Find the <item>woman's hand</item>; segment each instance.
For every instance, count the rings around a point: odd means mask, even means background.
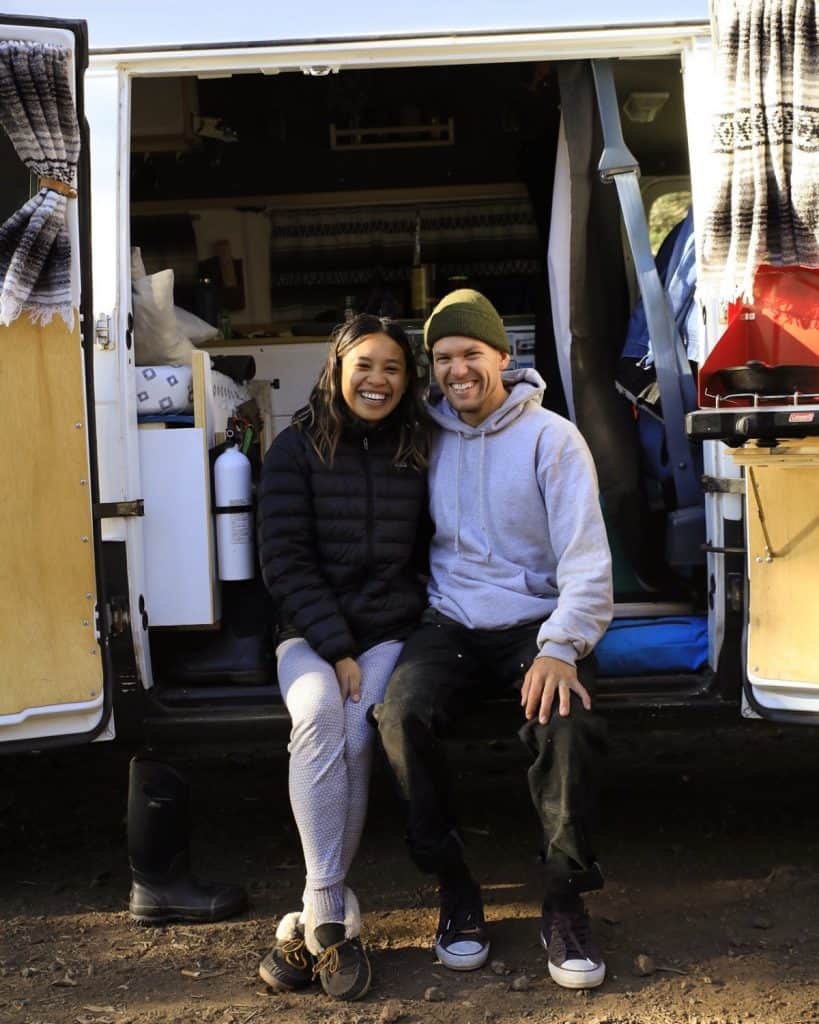
[[[346,657],[336,662],[334,666],[343,702],[349,696],[353,702],[358,703],[361,698],[361,669],[353,658]]]

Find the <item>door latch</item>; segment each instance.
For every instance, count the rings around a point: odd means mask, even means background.
[[[111,317],[104,313],[98,315],[95,322],[95,342],[96,346],[104,350],[108,350],[113,348],[113,339],[111,331]]]

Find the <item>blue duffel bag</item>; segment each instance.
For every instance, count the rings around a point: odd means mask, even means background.
[[[660,618],[614,619],[595,651],[599,675],[604,676],[622,676],[667,674],[696,672],[706,664],[708,659],[708,641],[707,618],[703,616],[681,616]]]

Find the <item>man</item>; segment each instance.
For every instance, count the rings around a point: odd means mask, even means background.
[[[466,866],[448,798],[447,773],[440,739],[457,721],[463,708],[476,700],[481,683],[498,689],[518,687],[525,722],[519,733],[534,758],[528,773],[530,792],[544,832],[545,885],[541,935],[554,981],[566,987],[587,988],[602,984],[606,968],[593,943],[581,893],[603,886],[590,839],[599,763],[605,747],[605,726],[591,710],[589,655],[609,623],[612,611],[611,564],[592,460],[585,442],[572,424],[540,406],[545,384],[533,369],[507,371],[511,349],[500,317],[487,298],[466,288],[444,297],[425,324],[425,342],[442,397],[428,408],[435,424],[430,463],[430,510],[435,530],[430,549],[429,609],[403,650],[382,704],[373,709],[385,753],[407,809],[409,851],[420,869],[438,875],[442,905],[434,949],[443,964],[458,971],[478,968],[487,960],[489,948],[480,890]]]

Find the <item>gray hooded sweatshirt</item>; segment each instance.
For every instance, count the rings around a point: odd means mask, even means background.
[[[444,397],[428,407],[439,429],[434,431],[429,473],[430,509],[435,528],[430,553],[429,601],[433,608],[469,628],[499,630],[541,620],[537,641],[541,653],[572,663],[592,652],[612,617],[611,557],[600,507],[595,468],[586,443],[572,423],[540,406],[545,384],[533,369],[505,371],[502,378],[509,394],[502,406],[475,428],[462,421]]]

